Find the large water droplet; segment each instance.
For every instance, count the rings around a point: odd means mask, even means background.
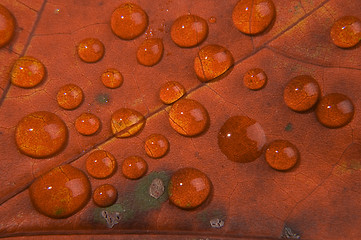
[[[8,44],[11,40],[14,34],[15,26],[15,19],[11,13],[7,8],[0,4],[0,48]]]
[[[343,48],[349,48],[354,46],[360,42],[361,38],[361,21],[359,18],[352,16],[344,16],[336,21],[333,25],[331,29],[330,34],[332,41],[336,46]]]
[[[45,76],[45,68],[43,64],[38,60],[32,57],[28,56],[24,56],[16,60],[11,71],[11,83],[19,87],[27,88],[31,88],[36,86],[42,82]]]

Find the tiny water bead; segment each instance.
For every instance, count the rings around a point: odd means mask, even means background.
[[[359,18],[352,16],[344,16],[336,21],[333,25],[330,32],[331,39],[334,44],[339,47],[344,48],[348,48],[352,47],[356,45],[360,42],[361,38],[361,21]]]
[[[100,207],[108,207],[112,205],[116,202],[118,194],[116,189],[113,185],[107,184],[103,184],[95,189],[93,193],[93,199],[94,203]]]
[[[223,125],[220,130],[218,136],[218,144],[223,154],[230,160],[243,163],[251,162],[255,160],[261,156],[264,147],[266,143],[266,137],[263,129],[260,124],[253,119],[246,116],[233,116],[228,119]]]
[[[68,130],[65,124],[58,116],[53,113],[48,112],[44,111],[38,111],[30,114],[21,119],[17,125],[15,131],[15,136],[16,144],[18,148],[22,153],[31,157],[38,158],[42,158],[49,157],[55,154],[61,150],[65,145],[67,141],[68,134]]]
[[[145,142],[145,150],[148,156],[152,158],[159,158],[164,156],[168,151],[169,147],[169,143],[168,139],[164,136],[160,134],[150,134],[152,135],[148,136]]]
[[[122,166],[122,172],[125,177],[129,179],[138,179],[145,175],[146,171],[147,173],[148,166],[147,162],[142,158],[138,156],[130,156],[132,157],[128,157],[123,161]]]
[[[176,171],[171,177],[170,182],[168,186],[169,200],[175,205],[181,208],[186,209],[190,209],[195,208],[201,205],[209,197],[211,190],[211,182],[205,173],[197,169],[193,168],[183,168]]]
[[[144,127],[146,120],[144,116],[142,114],[135,110],[127,108],[121,108],[113,113],[111,119],[111,125],[112,131],[115,136],[119,138],[129,137],[134,135],[138,133]]]
[[[43,64],[37,59],[33,57],[28,56],[24,56],[17,59],[12,68],[11,73],[11,83],[19,87],[26,88],[31,88],[36,86],[42,82],[45,77],[45,68]]]
[[[8,44],[11,40],[14,34],[15,28],[15,19],[11,13],[7,8],[0,4],[0,48]]]
[[[173,23],[171,29],[171,38],[175,44],[181,47],[192,47],[196,46],[205,40],[208,34],[208,24],[204,19],[200,17],[195,15],[188,14],[178,17]]]
[[[319,122],[325,126],[331,128],[337,128],[342,127],[348,124],[352,119],[354,115],[354,106],[352,102],[348,97],[343,94],[337,93],[332,93],[323,97],[318,104],[316,110],[316,116]]]
[[[120,87],[123,83],[123,76],[118,70],[111,68],[109,69],[108,69],[102,74],[101,79],[102,82],[105,87],[113,89],[116,88]]]
[[[267,76],[263,70],[259,68],[254,68],[247,71],[243,78],[244,85],[249,89],[254,90],[258,90],[262,88],[266,85],[267,81]]]
[[[91,113],[83,113],[79,116],[78,116],[75,122],[75,127],[78,132],[83,135],[92,135],[96,133],[100,127],[100,119],[95,115]]]
[[[138,63],[139,63],[145,66],[152,66],[158,63],[161,59],[163,55],[164,49],[163,43],[162,39],[158,38],[148,38],[150,39],[145,39],[141,45],[138,48],[136,56]]]
[[[266,160],[269,165],[274,169],[283,171],[288,170],[295,166],[297,162],[299,159],[299,154],[298,150],[295,145],[294,145],[290,142],[286,140],[276,140],[272,142],[271,142],[266,150],[265,157]]]
[[[213,24],[217,22],[217,18],[213,16],[211,16],[208,20],[209,22]]]
[[[240,0],[236,5],[233,10],[232,17],[233,22],[237,29],[243,33],[253,35],[260,33],[266,30],[269,25],[270,25],[276,14],[275,7],[272,0]]]
[[[82,89],[78,86],[74,84],[68,84],[63,86],[59,89],[59,90],[57,94],[57,99],[58,105],[64,109],[69,110],[71,110],[77,108],[83,101],[83,93]]]
[[[82,40],[78,45],[77,52],[78,50],[78,55],[82,61],[89,63],[93,63],[99,61],[104,55],[105,50],[104,47],[103,43],[98,39],[94,38],[89,38]]]
[[[146,29],[148,25],[148,17],[146,13],[142,8],[135,4],[131,3],[124,3],[117,8],[112,14],[111,19],[111,28],[114,34],[120,38],[126,40],[130,40],[135,38],[142,34]]]
[[[169,113],[169,121],[172,128],[179,133],[185,136],[195,136],[203,132],[208,127],[209,123],[209,116],[207,111],[202,104],[195,100],[189,99],[182,99],[174,103]]]
[[[91,153],[90,154],[86,160],[86,169],[88,173],[88,174],[95,178],[102,179],[110,177],[115,171],[117,166],[116,160],[112,154],[111,153],[104,150],[96,150]]]
[[[175,102],[181,98],[182,97],[183,97],[186,92],[186,90],[182,84],[176,81],[169,81],[162,85],[160,91],[159,95],[162,102],[166,104],[171,104]]]
[[[194,69],[197,76],[200,81],[205,82],[209,81],[218,77],[223,74],[234,65],[234,60],[232,54],[225,48],[221,46],[217,45],[208,45],[201,48],[196,57],[194,61]]]
[[[90,183],[86,175],[80,170],[70,165],[63,165],[53,169],[35,180],[31,185],[29,189],[30,198],[35,208],[41,213],[52,218],[65,218],[74,214],[84,207],[89,200],[91,195],[91,190]]]
[[[310,76],[306,75],[302,75],[291,79],[287,84],[284,90],[283,98],[287,106],[291,109],[299,112],[306,111],[312,108],[316,104],[320,97],[321,93],[319,85],[315,79]]]

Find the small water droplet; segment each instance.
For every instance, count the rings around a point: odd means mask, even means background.
[[[104,55],[105,49],[103,44],[99,39],[93,38],[88,38],[83,40],[78,44],[77,51],[79,56],[82,61],[89,63],[93,63],[99,61]]]
[[[336,46],[343,48],[348,48],[353,47],[359,43],[361,39],[361,20],[358,18],[354,16],[344,16],[337,20],[333,25],[331,29],[330,34],[332,41]]]
[[[185,136],[195,136],[205,131],[209,124],[209,117],[207,111],[202,104],[195,100],[187,99],[182,99],[174,103],[169,113],[169,121],[172,128],[179,133]]]
[[[268,147],[265,154],[265,158],[267,163],[273,168],[277,170],[282,170],[280,171],[288,170],[295,166],[299,159],[299,154],[298,150],[295,145],[294,145],[290,142],[286,140],[276,140],[272,142],[271,142]]]
[[[186,91],[183,85],[178,82],[174,81],[169,81],[162,85],[160,91],[159,95],[162,102],[166,104],[170,104],[175,102],[181,98],[182,97],[183,97]]]
[[[148,166],[147,162],[142,158],[138,156],[130,156],[125,159],[122,164],[122,172],[125,177],[129,179],[138,179],[145,175],[146,171],[147,173]]]
[[[249,89],[253,90],[257,90],[261,89],[266,85],[267,81],[267,76],[263,70],[259,68],[254,68],[249,70],[248,70],[246,74],[244,75],[243,80],[245,86]]]
[[[210,194],[211,190],[211,182],[205,173],[197,169],[193,168],[183,168],[176,171],[172,176],[168,185],[169,199],[173,204],[181,208],[186,209],[190,209],[195,208],[199,206],[206,201]]]
[[[111,119],[111,126],[113,134],[115,134],[116,137],[120,138],[133,136],[143,129],[144,126],[146,121],[145,117],[142,114],[135,110],[127,108],[121,108],[113,113]]]
[[[338,93],[331,93],[321,98],[321,99],[317,106],[316,111],[316,116],[319,122],[325,126],[331,128],[337,128],[342,127],[348,124],[352,119],[354,115],[354,106],[352,102],[346,95]]]
[[[112,89],[120,87],[123,83],[123,76],[118,70],[111,68],[109,69],[108,69],[102,74],[101,79],[101,80],[104,85],[105,86]]]
[[[39,60],[29,56],[24,56],[16,60],[11,71],[11,80],[12,84],[17,85],[15,86],[26,88],[30,88],[34,87],[38,85],[44,80],[45,76],[45,68],[44,66]]]
[[[152,66],[158,63],[161,59],[163,55],[164,50],[163,43],[162,39],[156,38],[148,38],[143,41],[143,42],[138,48],[136,57],[137,57],[138,64],[139,63],[145,66]]]
[[[150,134],[152,135],[148,136],[145,142],[145,150],[148,156],[152,158],[160,158],[162,157],[168,152],[169,148],[169,142],[166,137],[160,134]]]
[[[86,169],[89,175],[90,175],[95,178],[102,179],[110,177],[115,172],[117,164],[116,160],[112,154],[111,153],[104,150],[96,150],[92,152],[91,152],[89,156],[87,157],[86,162]]]
[[[83,135],[87,135],[86,136],[95,134],[99,129],[100,127],[100,119],[95,115],[91,113],[83,113],[79,116],[78,116],[75,122],[75,127],[78,132]]]
[[[146,29],[148,25],[148,17],[146,13],[142,8],[135,4],[131,3],[124,3],[119,6],[112,14],[111,19],[111,28],[114,34],[120,38],[126,40],[130,40],[135,38],[142,34]]]
[[[213,16],[211,16],[208,20],[209,22],[213,24],[217,22],[217,18]]]
[[[208,25],[206,21],[202,18],[198,16],[188,14],[190,15],[184,15],[176,19],[172,25],[171,30],[171,37],[174,43],[181,47],[193,47],[198,45],[203,42],[206,38],[208,34]]]
[[[232,18],[234,24],[238,30],[246,34],[254,35],[263,32],[270,25],[276,14],[275,7],[272,0],[260,0],[256,1],[250,0],[240,0],[233,9]]]
[[[118,194],[116,189],[113,185],[107,184],[103,184],[96,188],[93,193],[93,200],[95,204],[101,207],[107,207],[113,205],[117,199]]]
[[[82,89],[78,86],[74,84],[68,84],[63,86],[59,89],[59,90],[57,94],[57,99],[58,105],[64,109],[69,110],[71,110],[77,108],[83,101],[83,93]]]
[[[15,29],[15,19],[12,14],[7,8],[0,4],[0,14],[1,24],[1,28],[0,33],[1,31],[0,38],[0,48],[6,45],[10,42],[14,35]]]
[[[221,46],[217,45],[208,45],[201,48],[198,53],[194,61],[194,69],[197,76],[199,80],[203,82],[207,82],[220,76],[233,66],[234,60],[232,54],[225,48]]]

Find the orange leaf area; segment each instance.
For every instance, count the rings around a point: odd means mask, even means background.
[[[19,238],[26,235],[30,239],[62,238],[65,233],[68,239],[92,239],[92,234],[99,234],[94,238],[105,239],[187,239],[241,238],[246,239],[279,239],[284,233],[285,226],[302,239],[358,239],[361,235],[361,113],[361,42],[347,49],[336,46],[331,38],[330,32],[334,22],[345,16],[361,17],[361,0],[274,0],[275,17],[269,24],[259,23],[265,30],[255,35],[243,34],[233,23],[232,14],[238,0],[223,1],[203,0],[198,1],[140,0],[131,1],[146,12],[147,19],[143,16],[142,24],[148,21],[148,27],[139,26],[136,32],[125,40],[117,36],[111,26],[112,12],[127,1],[87,0],[2,0],[1,4],[11,12],[15,19],[14,35],[10,42],[0,49],[0,207],[0,236]],[[89,179],[91,193],[84,192],[84,200],[70,212],[80,210],[69,217],[63,208],[52,209],[48,215],[61,218],[56,219],[45,216],[35,209],[29,195],[29,188],[33,182],[43,182],[44,175],[54,168],[58,171],[69,167],[84,177],[82,173]],[[340,112],[353,107],[353,115],[332,129],[322,125],[316,116],[317,106],[294,111],[285,104],[284,91],[290,79],[305,75],[315,78],[320,88],[320,98],[336,92],[345,96],[353,103],[345,105],[334,104]],[[18,121],[35,112],[51,112],[66,124],[67,136],[64,145],[47,154],[24,154],[18,149],[15,135]],[[229,160],[218,145],[219,130],[231,116],[245,116],[255,121],[264,131],[266,143],[258,159],[245,163]],[[178,207],[168,199],[168,188],[171,177],[178,169],[196,168],[208,177],[207,196],[198,207],[186,210]],[[31,89],[11,84],[11,70],[16,60],[24,56],[30,56],[40,61],[46,68],[44,79]],[[175,19],[188,14],[196,15],[203,19],[200,31],[208,23],[208,33],[198,39],[197,34],[190,34],[191,39],[181,39],[194,43],[194,35],[199,43],[196,47],[181,47],[172,40],[171,29]],[[286,140],[298,148],[297,164],[286,171],[274,170],[266,161],[265,152],[270,143],[276,140]],[[102,150],[110,153],[115,159],[114,171],[105,178],[94,178],[87,172],[86,161],[94,150]],[[67,84],[76,84],[84,94],[76,107],[63,108],[59,106],[57,95],[60,89]],[[98,39],[104,46],[104,53],[85,63],[78,54],[79,43],[85,39]],[[136,54],[139,48],[147,55],[149,46],[141,46],[146,39],[157,39],[162,42],[162,54],[151,64],[140,64]],[[209,66],[221,61],[219,53],[212,54],[212,64],[207,64],[199,50],[210,45],[219,45],[233,56],[221,70]],[[162,134],[170,144],[162,157],[154,158],[147,155],[145,144],[151,134]],[[142,175],[138,179],[126,178],[122,171],[122,162],[133,155],[144,159]],[[199,103],[207,116],[201,127],[189,124],[203,115],[193,106],[177,111],[174,117],[182,120],[172,127],[170,116],[172,106],[186,101]],[[268,83],[255,90],[245,87],[244,77],[252,69],[262,69]],[[171,80],[181,84],[174,97],[161,94],[166,100],[160,98],[160,87],[169,85]],[[99,122],[94,129],[74,123],[83,114],[90,114]],[[114,186],[107,199],[103,196],[91,197],[95,190],[106,183]],[[64,186],[73,179],[63,171],[58,175],[64,178],[58,185]],[[117,79],[105,79],[104,73],[111,70],[118,75]],[[81,192],[74,183],[72,192],[60,193],[72,199],[74,192]],[[118,115],[120,109],[129,109],[137,114]],[[327,103],[321,111],[326,120],[332,121],[327,112]],[[251,19],[261,19],[262,9],[257,9],[257,15]],[[39,119],[42,131],[45,125],[45,119]],[[116,17],[118,22],[122,21],[121,10]],[[47,196],[39,184],[37,191]],[[102,208],[114,201],[116,195],[115,205]],[[188,186],[200,187],[195,181]],[[241,134],[249,137],[246,128]],[[58,131],[49,131],[49,138]],[[126,15],[133,6],[127,5]]]

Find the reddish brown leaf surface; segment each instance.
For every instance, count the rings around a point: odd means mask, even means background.
[[[361,195],[361,117],[359,113],[361,106],[361,52],[360,43],[352,49],[341,49],[332,44],[329,33],[334,20],[346,15],[361,17],[361,2],[357,0],[300,0],[288,1],[274,0],[277,13],[276,19],[265,33],[250,37],[239,32],[233,25],[231,15],[237,0],[225,1],[204,0],[200,1],[134,1],[146,11],[149,17],[148,32],[131,41],[121,40],[112,33],[109,23],[112,12],[123,1],[49,0],[2,0],[0,3],[7,7],[16,18],[17,26],[14,38],[9,45],[0,50],[0,152],[0,236],[59,234],[100,234],[99,239],[108,234],[120,234],[127,240],[137,234],[143,239],[145,234],[155,234],[154,238],[174,238],[176,234],[188,239],[200,238],[241,237],[252,239],[280,238],[285,224],[304,239],[360,239],[361,209],[360,199]],[[118,170],[110,179],[101,180],[90,177],[92,190],[105,183],[113,184],[118,189],[118,201],[110,210],[123,212],[123,218],[110,230],[100,215],[101,209],[91,201],[81,211],[66,219],[56,220],[42,215],[33,208],[29,196],[28,188],[35,178],[57,166],[68,162],[85,172],[85,161],[92,149],[103,149],[112,153],[118,162]],[[224,122],[233,115],[245,115],[258,121],[265,130],[268,143],[277,139],[285,139],[297,146],[301,157],[299,164],[289,172],[278,172],[268,166],[263,155],[254,162],[243,164],[230,161],[221,152],[217,143],[217,134]],[[317,122],[314,112],[296,113],[287,108],[282,97],[284,86],[293,77],[305,74],[313,76],[320,84],[322,95],[337,92],[347,95],[355,105],[355,116],[351,123],[340,129],[328,129]],[[34,111],[51,111],[63,119],[69,130],[69,138],[66,148],[58,155],[45,159],[34,159],[20,153],[16,148],[14,136],[16,125],[22,117]],[[194,167],[207,174],[213,185],[212,195],[203,206],[191,211],[182,210],[170,204],[166,198],[156,204],[147,198],[145,185],[155,177],[169,179],[169,174],[183,167]],[[159,88],[169,80],[181,82],[188,91],[187,97],[201,102],[209,112],[210,125],[205,133],[193,138],[181,136],[170,127],[168,119],[169,108],[159,100]],[[199,49],[208,44],[218,44],[225,47],[233,54],[235,65],[231,72],[222,79],[204,84],[197,80],[193,67],[193,61]],[[175,18],[188,13],[196,14],[207,20],[213,16],[218,21],[209,24],[209,37],[199,47],[187,49],[178,47],[170,39],[170,27]],[[43,61],[48,75],[42,84],[32,89],[24,89],[10,85],[9,71],[15,59],[25,54]],[[112,137],[110,125],[111,114],[120,108],[133,108],[147,117],[146,125],[139,135],[126,139]],[[164,39],[164,54],[161,62],[151,68],[136,63],[136,48],[144,41],[146,35]],[[85,99],[79,108],[71,111],[60,108],[55,99],[60,86],[74,82],[83,89]],[[101,61],[91,64],[82,62],[76,54],[76,46],[82,40],[89,37],[101,39],[105,47],[105,55]],[[140,180],[127,180],[121,173],[119,166],[124,159],[132,155],[142,156],[148,163],[148,174]],[[144,147],[145,140],[151,133],[159,133],[167,137],[171,146],[168,154],[159,160],[147,157]],[[83,111],[98,115],[102,123],[101,131],[92,136],[79,135],[74,126],[75,120]],[[250,68],[262,68],[268,76],[268,84],[261,91],[251,91],[243,86],[243,76]],[[101,75],[107,68],[115,68],[123,74],[124,82],[119,89],[108,89],[101,83]],[[211,228],[210,221],[213,217],[225,220],[222,228]]]

